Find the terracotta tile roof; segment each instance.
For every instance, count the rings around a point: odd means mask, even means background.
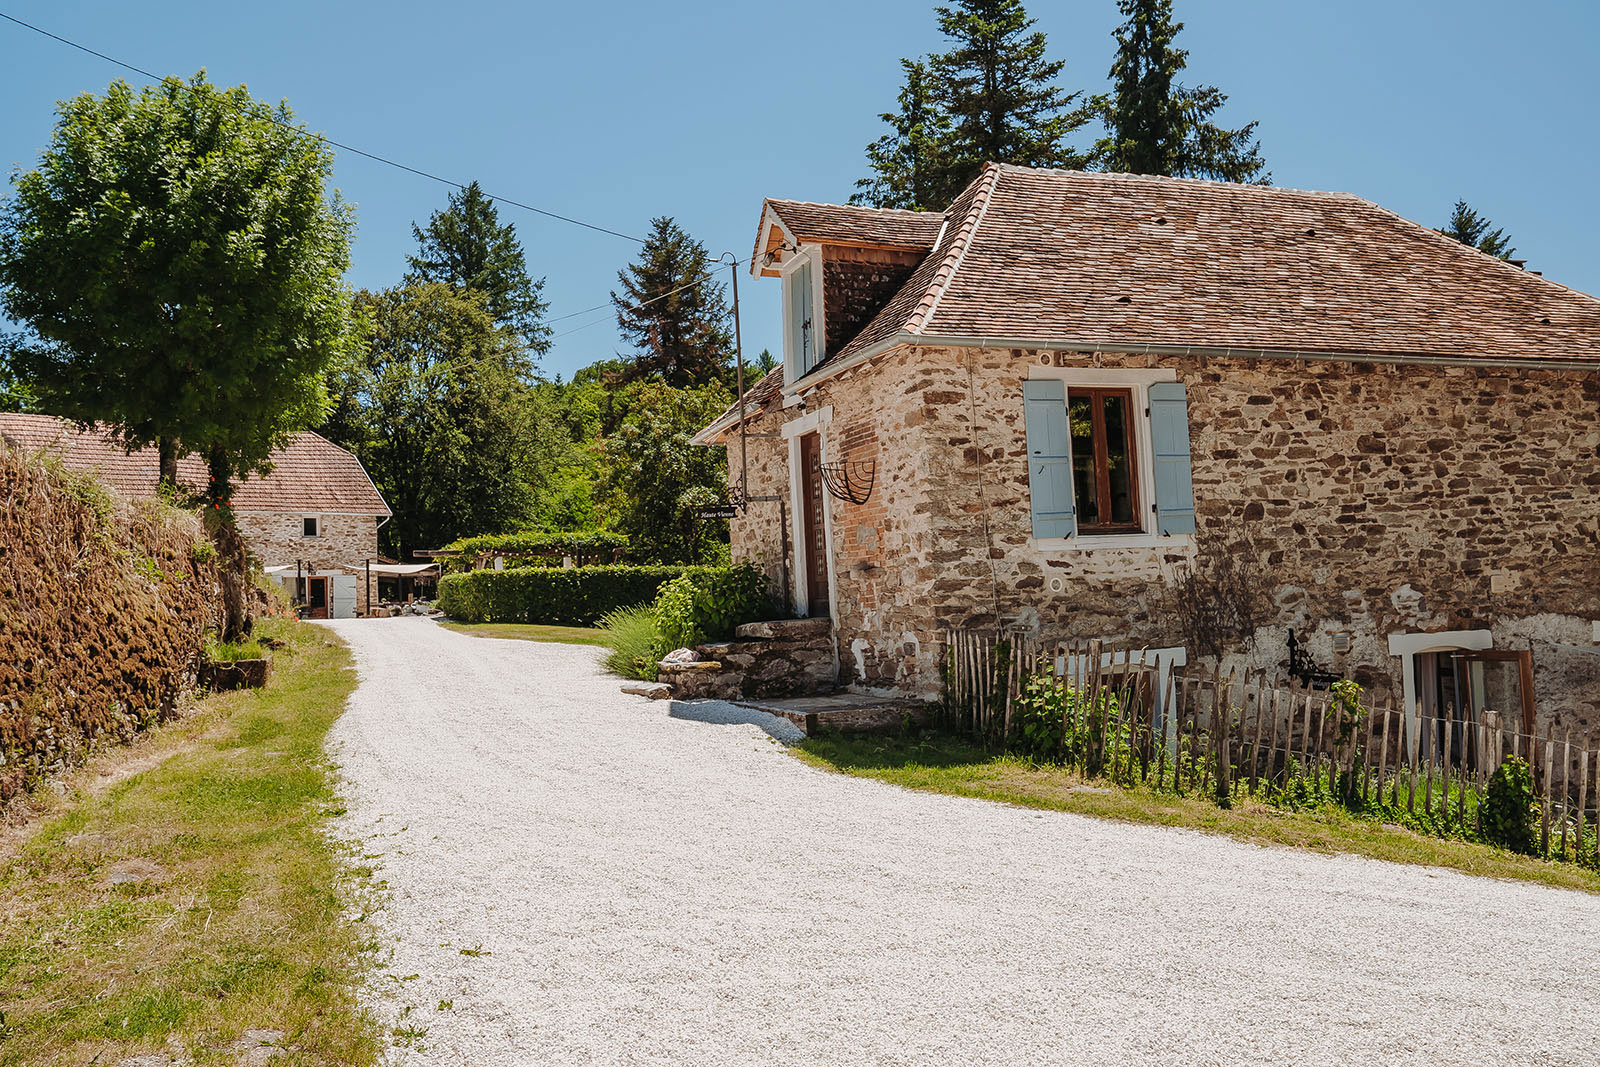
[[[915,274],[874,320],[827,364],[897,335],[1093,344],[1181,346],[1508,359],[1600,360],[1600,300],[1478,252],[1354,195],[1190,180],[1022,168],[992,164],[949,210],[945,234]]]
[[[924,212],[768,199],[765,203],[782,221],[792,234],[804,241],[884,246],[915,251],[927,251],[933,247],[945,217],[942,212]]]
[[[253,475],[237,485],[232,500],[237,510],[304,513],[333,512],[387,516],[392,514],[355,455],[310,431],[299,433],[272,456],[273,469],[265,475]],[[153,493],[159,481],[159,459],[154,447],[125,452],[109,433],[97,427],[79,431],[72,422],[43,415],[0,413],[0,435],[27,451],[44,451],[57,455],[68,469],[92,471],[121,493],[133,496]],[[178,481],[194,490],[203,488],[209,476],[202,458],[190,456],[178,460]]]

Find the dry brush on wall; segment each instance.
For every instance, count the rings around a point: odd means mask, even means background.
[[[93,479],[0,445],[0,728],[0,804],[44,774],[63,769],[96,748],[129,740],[140,730],[173,714],[182,696],[195,684],[204,636],[215,615],[217,578],[213,551],[197,517],[149,499],[127,501],[113,496]]]

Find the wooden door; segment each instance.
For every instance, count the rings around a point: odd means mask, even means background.
[[[816,432],[800,437],[800,456],[802,471],[802,507],[804,570],[806,582],[808,613],[811,617],[827,616],[830,611],[826,542],[824,494],[826,490],[820,471],[820,437]]]
[[[307,616],[316,619],[325,619],[329,617],[328,577],[309,577],[307,581]]]

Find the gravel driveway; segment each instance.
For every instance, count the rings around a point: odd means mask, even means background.
[[[351,803],[346,829],[364,839],[393,893],[383,928],[395,941],[384,1009],[425,1032],[408,1064],[1139,1064],[1600,1064],[1600,900],[1586,895],[1369,861],[1247,846],[1193,832],[1129,826],[903,790],[810,769],[730,706],[676,707],[622,695],[589,648],[467,637],[419,619],[329,623],[353,647],[362,681],[333,735]]]

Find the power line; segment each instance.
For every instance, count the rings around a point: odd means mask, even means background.
[[[166,82],[165,77],[92,48],[0,11],[0,18],[70,47],[157,82]],[[333,147],[402,171],[440,183],[455,189],[465,189],[464,184],[439,175],[333,139],[321,133],[314,133],[315,137]],[[641,238],[485,191],[483,195],[488,199],[573,225],[638,243],[646,243]],[[274,123],[284,128],[303,133],[311,132],[269,115]]]

